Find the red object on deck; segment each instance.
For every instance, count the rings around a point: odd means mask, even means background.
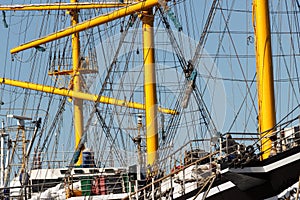
[[[105,177],[103,176],[98,176],[100,177],[95,177],[92,184],[92,194],[99,195],[105,195],[106,193]]]

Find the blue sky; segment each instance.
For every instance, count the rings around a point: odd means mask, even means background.
[[[220,1],[206,42],[205,49],[207,60],[203,59],[198,67],[198,86],[201,91],[205,91],[204,98],[210,113],[213,117],[219,131],[223,133],[227,131],[244,131],[255,132],[257,127],[257,109],[253,105],[257,106],[256,91],[256,84],[252,81],[255,75],[254,37],[252,25],[251,6],[251,1],[225,1]],[[0,24],[1,45],[0,54],[1,65],[0,76],[26,81],[30,80],[36,83],[45,83],[49,85],[54,85],[56,80],[57,87],[67,87],[69,79],[65,77],[61,77],[57,80],[47,75],[50,60],[48,56],[50,51],[63,51],[63,45],[68,39],[64,39],[52,44],[57,45],[58,49],[52,48],[50,44],[46,44],[47,52],[39,52],[35,50],[27,50],[14,56],[10,55],[9,50],[13,47],[69,26],[69,15],[56,15],[63,12],[53,11],[48,13],[38,11],[33,13],[25,12],[5,12],[9,29],[4,28],[4,24]],[[297,21],[293,18],[298,16],[284,13],[286,9],[296,10],[292,2],[287,9],[282,1],[271,1],[270,6],[272,13],[272,31],[284,33],[272,35],[274,58],[273,58],[276,95],[277,117],[278,121],[283,117],[299,103],[299,81],[292,79],[297,77],[297,64],[299,60],[299,47],[297,41]],[[187,59],[191,59],[193,52],[191,47],[198,41],[210,7],[211,1],[192,0],[185,6],[171,6],[171,10],[176,14],[183,27],[184,38],[190,38],[192,42],[185,42],[178,40]],[[23,89],[1,86],[2,90],[0,94],[5,103],[1,108],[2,115],[12,111],[6,110],[10,107],[15,107],[15,113],[21,114],[19,109],[25,104],[31,109],[22,114],[45,119],[45,111],[50,103],[54,105],[49,108],[51,113],[55,113],[62,98],[56,96],[52,99],[50,95],[42,95],[33,91],[29,92],[32,96],[26,100],[22,95]],[[62,121],[64,134],[63,139],[65,147],[71,145],[72,125],[71,114],[72,102],[67,102],[67,108],[64,115],[68,117]],[[119,34],[122,22],[118,21],[93,29],[96,39],[100,39],[96,32],[100,30],[103,34],[103,40],[110,42],[110,35]],[[103,58],[104,64],[99,59],[99,68],[100,74],[89,79],[89,84],[94,84],[90,88],[94,93],[98,93],[104,76],[100,75],[109,64],[109,56]],[[103,53],[110,50],[106,45],[103,49],[99,41],[96,45]],[[161,81],[177,79],[166,73],[168,77],[160,77]],[[82,43],[86,41],[91,32],[87,31],[83,34]],[[87,11],[82,11],[83,16],[81,20],[87,18]],[[156,57],[161,59],[163,55],[171,55],[162,53]],[[41,110],[36,116],[36,110],[40,105]],[[3,0],[1,4],[7,4],[12,2]],[[45,127],[48,131],[51,122],[49,117],[49,125]],[[158,20],[155,25],[162,27]],[[141,36],[137,36],[137,41],[141,41]],[[25,1],[12,1],[16,3],[22,3]],[[171,26],[175,31],[175,26],[171,22]],[[115,26],[108,31],[108,26]],[[95,127],[96,132],[102,130]],[[289,23],[283,22],[289,18]],[[141,59],[137,54],[135,59]],[[176,71],[182,76],[182,71]],[[192,105],[190,109],[197,109]],[[286,33],[293,32],[292,36]],[[206,83],[210,84],[207,90]],[[297,112],[289,118],[296,116]],[[68,45],[65,49],[69,52]],[[133,127],[135,122],[130,122]],[[293,56],[282,56],[287,54]],[[101,108],[106,108],[102,104]]]

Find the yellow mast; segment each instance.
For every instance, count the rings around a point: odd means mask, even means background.
[[[77,32],[72,34],[72,53],[73,75],[73,88],[74,92],[81,92],[81,81],[79,69],[80,69],[80,49],[79,32]],[[73,109],[74,120],[75,142],[75,150],[78,145],[80,141],[81,137],[83,133],[83,100],[78,98],[74,98],[73,101],[74,111]],[[78,21],[78,10],[72,10],[72,12],[70,12],[71,16],[71,25],[73,26],[77,25]],[[77,165],[81,165],[82,163],[82,155],[80,155]],[[77,2],[77,0],[70,0],[72,4]]]
[[[158,158],[158,152],[157,154],[158,146],[158,136],[157,132],[158,128],[157,123],[157,108],[156,85],[155,63],[154,44],[154,36],[153,27],[154,17],[152,13],[152,8],[147,11],[143,12],[142,20],[143,24],[142,28],[143,36],[143,45],[144,67],[144,88],[145,102],[146,124],[146,135],[147,157],[147,165],[154,166]]]
[[[261,151],[263,152],[262,159],[268,158],[272,144],[270,137],[274,129],[276,122],[275,106],[274,93],[273,74],[272,61],[271,42],[270,25],[268,4],[268,0],[254,0],[253,9],[253,14],[256,20],[254,24],[256,39],[256,61],[258,96],[258,102],[259,114],[258,118],[259,124],[259,131],[261,134]]]

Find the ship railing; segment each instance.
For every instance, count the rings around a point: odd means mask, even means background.
[[[106,195],[117,194],[121,194],[128,193],[134,191],[134,187],[142,187],[142,182],[136,184],[130,176],[126,173],[122,173],[107,175],[99,173],[100,174],[93,174],[82,176],[72,175],[65,179],[65,183],[67,193],[73,192],[70,196],[84,196],[103,195],[104,199]],[[79,192],[79,184],[81,189]],[[140,184],[140,186],[137,185]]]
[[[59,194],[66,192],[69,196],[86,196],[101,195],[122,194],[134,191],[134,187],[136,186],[127,173],[119,171],[115,173],[108,173],[104,172],[86,174],[72,174],[65,179],[65,185],[62,179],[57,179],[57,181],[42,179],[37,179],[31,180],[29,184],[24,185],[18,188],[28,188],[28,194],[32,193],[32,194],[36,195],[36,194],[40,195],[56,192],[60,191]],[[21,193],[17,191],[13,192],[15,196]],[[142,184],[143,183],[139,183],[141,188]],[[21,191],[22,189],[18,190]]]
[[[44,191],[49,188],[59,185],[61,182],[58,181],[56,182],[53,181],[49,183],[48,181],[44,180],[41,180],[37,181],[33,181],[35,182],[29,181],[27,183],[21,184],[14,186],[4,187],[0,188],[0,196],[4,198],[4,199],[8,198],[13,199],[30,199],[32,194],[35,193],[40,193]]]
[[[30,155],[28,163],[29,163],[29,169],[42,169],[63,168],[69,166],[71,162],[74,152],[72,151],[59,151],[51,152],[53,151],[41,152],[37,151],[37,152]],[[94,153],[94,157],[90,157],[90,160],[85,160],[89,162],[88,163],[88,164],[92,163],[97,166],[103,166],[103,165],[107,166],[107,163],[113,163],[114,159],[113,156],[111,159],[110,157],[106,158],[103,154],[107,155],[112,152],[111,151],[107,151],[102,154],[98,153]],[[121,153],[126,157],[126,161],[128,165],[132,165],[138,161],[136,161],[137,157],[136,152],[131,152],[125,151]],[[100,157],[103,156],[102,158]]]
[[[207,155],[211,152],[211,144],[210,146],[211,140],[209,139],[200,139],[196,140],[190,140],[175,151],[171,153],[167,152],[165,152],[165,150],[160,151],[159,154],[162,158],[158,161],[159,165],[158,168],[163,171],[167,174],[171,173],[176,168],[180,168]],[[164,157],[165,153],[167,156]]]
[[[72,151],[62,151],[50,152],[52,151],[46,152],[41,152],[37,151],[37,152],[30,155],[29,160],[28,162],[31,169],[40,169],[57,168],[66,167],[70,162],[72,158],[74,152]]]
[[[216,151],[212,153],[210,153],[197,160],[183,166],[179,168],[175,168],[170,173],[166,175],[158,173],[155,177],[148,176],[146,182],[146,186],[141,188],[135,187],[135,191],[130,193],[125,199],[159,199],[163,197],[167,197],[172,199],[180,196],[207,184],[208,180],[209,181],[213,179],[211,178],[216,176],[218,169],[217,160],[215,157],[220,151]],[[205,164],[202,163],[208,159],[208,160],[212,161]]]
[[[280,129],[274,132],[270,137],[273,138],[272,142],[272,146],[270,150],[271,151],[270,156],[273,156],[277,154],[294,148],[300,146],[300,128],[299,126],[295,126],[293,127],[282,129]]]
[[[62,183],[61,182],[60,180],[56,181],[48,181],[45,179],[41,179],[43,180],[36,180],[32,181],[31,179],[31,184],[30,184],[25,187],[29,187],[31,188],[31,192],[35,193],[36,192],[41,192],[46,190],[46,189],[54,187]]]
[[[234,162],[229,162],[235,167],[244,166],[255,160],[259,160],[262,153],[260,149],[260,142],[262,138],[258,133],[227,133],[224,141],[220,143],[220,159],[224,159]],[[295,126],[289,128],[279,129],[265,136],[266,137],[270,138],[272,142],[272,146],[265,150],[270,152],[269,157],[274,156],[282,152],[292,149],[292,148],[300,146],[300,130],[299,126]],[[243,135],[242,138],[237,137],[237,135]],[[243,160],[247,160],[247,162],[242,162]],[[250,143],[251,140],[255,142]],[[246,159],[245,156],[249,156]],[[236,142],[241,141],[243,142]]]
[[[233,154],[240,153],[240,151],[243,151],[246,147],[253,146],[255,143],[255,141],[259,140],[258,133],[250,133],[232,132],[228,132],[224,134],[225,136],[225,138],[221,138],[219,142],[219,145],[220,153],[222,156],[223,157],[227,157]],[[253,149],[257,150],[254,148],[253,148]]]
[[[220,151],[218,159],[220,160],[220,163],[226,163],[226,164],[229,168],[233,167],[235,168],[244,167],[250,165],[250,164],[260,160],[261,153],[259,143],[258,145],[259,139],[259,134],[257,133],[233,132],[229,132],[222,135],[226,137],[220,137],[219,140],[219,146],[218,150]]]
[[[27,186],[23,185],[24,186],[20,186],[6,187],[0,188],[0,195],[1,199],[26,199],[30,198],[30,194]],[[12,190],[17,191],[15,192],[11,192]]]

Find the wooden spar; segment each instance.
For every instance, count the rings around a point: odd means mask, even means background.
[[[121,18],[125,16],[133,14],[142,10],[148,9],[153,7],[159,4],[157,0],[149,0],[145,1],[130,5],[107,14],[99,16],[94,18],[78,24],[59,31],[38,39],[21,45],[12,49],[11,49],[10,53],[13,54],[34,47],[62,38],[74,34],[72,33],[80,32],[93,27]]]
[[[131,4],[127,3],[109,2],[84,2],[78,3],[80,2],[68,3],[64,3],[60,2],[62,3],[57,3],[37,4],[31,4],[11,5],[0,5],[0,11],[31,11],[52,10],[64,10],[85,9],[91,9],[110,8],[114,8],[123,7]]]
[[[105,96],[100,96],[95,94],[91,94],[80,92],[75,92],[75,91],[63,88],[57,88],[49,86],[38,84],[33,83],[25,82],[3,78],[0,77],[0,83],[17,87],[29,89],[42,92],[65,96],[72,98],[79,98],[83,100],[86,100],[101,103],[119,106],[124,107],[137,109],[141,110],[145,110],[145,105],[140,103],[122,100]],[[158,111],[162,113],[174,115],[178,115],[179,113],[178,111],[166,108],[158,107]]]

